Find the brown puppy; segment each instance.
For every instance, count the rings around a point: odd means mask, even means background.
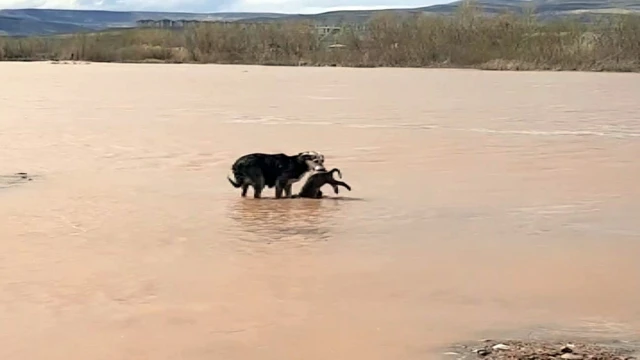
[[[333,187],[335,194],[339,194],[339,186],[342,186],[351,191],[351,187],[344,182],[334,179],[333,174],[336,171],[339,175],[341,179],[342,177],[340,170],[336,168],[329,171],[319,171],[310,176],[307,180],[299,193],[299,194],[291,196],[294,198],[310,198],[317,199],[322,198],[323,194],[320,188],[325,185],[328,184]]]

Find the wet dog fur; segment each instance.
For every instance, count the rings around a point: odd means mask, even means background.
[[[228,177],[229,182],[236,188],[242,188],[241,196],[246,197],[249,186],[253,187],[254,191],[254,198],[261,198],[262,191],[266,187],[270,188],[275,187],[275,198],[280,199],[284,190],[284,196],[290,198],[292,195],[292,185],[297,182],[308,172],[313,170],[320,171],[325,170],[324,165],[324,155],[314,151],[305,151],[292,156],[281,153],[276,154],[256,153],[247,154],[242,156],[235,161],[231,168],[235,180]]]
[[[331,185],[336,195],[339,193],[339,185],[351,191],[351,187],[345,182],[337,180],[333,177],[333,173],[336,171],[341,179],[342,177],[340,170],[336,168],[329,171],[318,171],[309,177],[298,194],[293,196],[293,198],[308,198],[319,199],[323,197],[321,187],[327,184]]]

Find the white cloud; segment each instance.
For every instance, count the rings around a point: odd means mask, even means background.
[[[0,0],[0,8],[36,8],[59,9],[110,10],[128,10],[204,12],[230,11],[263,12],[298,13],[315,13],[327,11],[414,7],[426,6],[451,1],[425,0],[403,0],[399,2],[387,0]]]
[[[0,0],[0,8],[29,8],[52,9],[70,9],[93,10],[122,10],[126,11],[131,10],[168,11],[179,11],[183,9],[186,11],[217,11],[220,5],[224,4],[226,1],[186,0]]]
[[[231,3],[228,10],[233,11],[273,12],[288,13],[301,13],[305,14],[329,11],[348,10],[382,9],[395,8],[412,8],[432,5],[440,3],[445,3],[453,0],[403,0],[399,1],[379,0],[283,0],[237,0]]]
[[[54,8],[67,7],[72,6],[75,1],[73,0],[49,0],[51,1],[43,0],[0,0],[0,8],[6,9],[17,8],[38,8],[50,6]]]

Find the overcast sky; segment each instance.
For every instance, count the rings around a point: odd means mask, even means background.
[[[344,9],[365,9],[388,8],[417,7],[450,2],[450,0],[341,0],[0,0],[0,8],[37,8],[70,9],[115,10],[179,11],[188,12],[210,12],[233,11],[260,12],[310,13]]]

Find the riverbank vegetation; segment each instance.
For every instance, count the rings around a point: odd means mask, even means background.
[[[316,27],[304,22],[236,23],[203,23],[179,29],[141,28],[45,37],[0,38],[0,60],[34,60],[112,62],[212,63],[242,64],[377,67],[455,67],[500,70],[579,70],[602,71],[640,71],[640,16],[624,14],[607,16],[597,21],[589,23],[567,18],[560,20],[540,22],[531,14],[506,14],[487,16],[471,1],[461,6],[454,16],[419,14],[408,16],[386,13],[378,14],[364,26],[344,24],[335,34],[321,35]]]

